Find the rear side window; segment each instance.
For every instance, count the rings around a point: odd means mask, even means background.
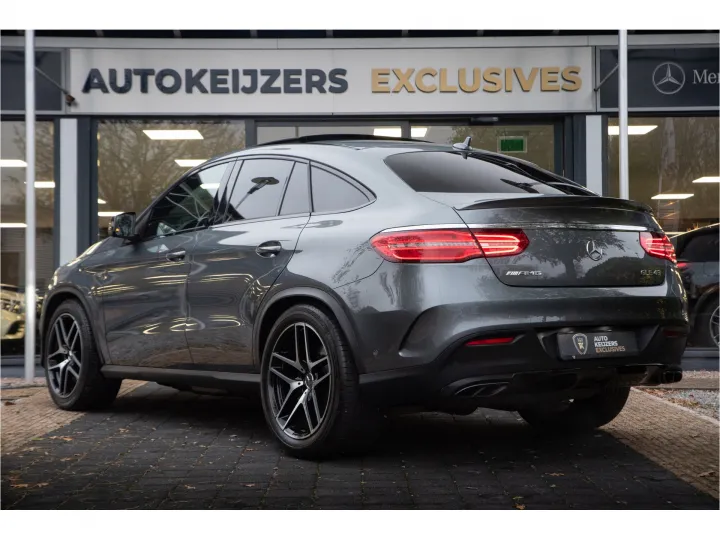
[[[304,163],[295,163],[283,201],[281,208],[280,215],[288,215],[302,213],[310,212],[308,177],[308,165]]]
[[[709,233],[698,235],[690,239],[680,254],[679,257],[690,262],[717,262],[720,258],[720,239],[716,230],[715,234]]]
[[[276,159],[247,159],[243,161],[229,199],[227,214],[225,221],[232,221],[277,216],[286,183],[293,167],[294,161]]]
[[[458,153],[437,151],[420,151],[393,155],[385,159],[386,165],[407,184],[417,192],[462,193],[538,193],[556,195],[568,194],[569,189],[561,189],[541,180],[539,175],[532,174],[510,163],[495,162],[471,153],[467,158]]]
[[[313,166],[311,174],[312,182],[312,189],[313,211],[317,213],[322,212],[330,212],[347,210],[353,208],[366,204],[369,200],[364,193],[348,182],[338,176],[319,168]]]

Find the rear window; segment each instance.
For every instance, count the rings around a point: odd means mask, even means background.
[[[593,193],[561,177],[533,166],[505,161],[500,157],[477,154],[468,154],[467,158],[460,153],[439,151],[424,151],[396,154],[388,157],[385,161],[388,167],[415,191],[433,193],[536,193],[554,195],[570,194],[589,195]]]

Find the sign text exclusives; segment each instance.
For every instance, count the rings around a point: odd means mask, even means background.
[[[574,92],[581,89],[580,66],[569,66],[564,68],[556,67],[536,67],[526,70],[520,67],[503,68],[496,67],[450,70],[443,68],[438,69],[427,67],[419,69],[409,68],[382,68],[372,69],[371,87],[373,93],[393,93],[408,92],[433,93],[437,92],[446,93],[474,93],[480,91],[494,93],[502,91],[511,92],[517,90],[528,92],[538,89],[542,92]]]

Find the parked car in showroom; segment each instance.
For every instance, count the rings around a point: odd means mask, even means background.
[[[688,332],[687,304],[672,245],[645,204],[599,196],[571,181],[525,161],[471,148],[469,140],[453,145],[380,137],[327,135],[281,141],[219,156],[187,172],[138,216],[126,212],[112,219],[109,237],[56,271],[42,308],[43,359],[52,398],[60,408],[74,410],[106,406],[116,397],[122,378],[147,380],[185,390],[259,391],[265,418],[276,439],[290,452],[307,457],[329,455],[370,441],[379,412],[398,406],[468,415],[479,407],[517,411],[531,425],[548,430],[575,431],[593,429],[609,422],[622,411],[632,386],[681,380],[680,362]]]
[[[25,330],[25,299],[24,290],[20,287],[4,283],[0,285],[0,313],[1,317],[0,322],[1,351],[3,355],[12,354],[19,354],[24,350]],[[36,320],[39,320],[43,297],[37,297],[37,304],[35,312]]]
[[[720,247],[719,224],[709,226],[699,228],[673,237],[671,241],[675,248],[678,260],[677,265],[688,295],[691,330],[689,344],[696,347],[720,347],[720,312],[719,301]]]

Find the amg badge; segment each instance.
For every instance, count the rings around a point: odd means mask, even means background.
[[[508,276],[541,276],[543,272],[539,271],[524,271],[508,270],[505,275]]]

